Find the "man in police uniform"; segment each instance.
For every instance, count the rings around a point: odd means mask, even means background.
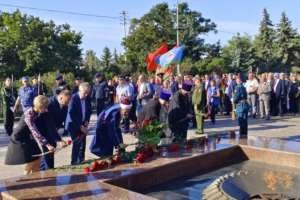
[[[35,89],[37,91],[38,95],[42,95],[46,96],[47,94],[47,89],[45,83],[44,84],[41,80],[41,77],[39,76],[34,76],[32,79],[32,85]]]
[[[15,112],[18,106],[21,104],[24,113],[29,107],[30,109],[33,105],[33,102],[34,98],[38,95],[36,89],[30,85],[29,81],[29,77],[28,76],[24,76],[22,79],[22,82],[23,86],[19,89],[18,93],[18,97],[15,104],[13,111]]]
[[[4,123],[4,127],[6,132],[9,136],[11,135],[13,131],[14,119],[14,114],[13,109],[15,102],[15,98],[16,96],[14,92],[12,84],[12,80],[10,78],[6,78],[5,83],[4,81],[4,86],[1,90],[1,97],[3,112]]]
[[[250,108],[250,107],[247,101],[247,93],[246,89],[243,85],[243,80],[241,76],[242,75],[238,76],[237,76],[236,80],[237,84],[235,88],[235,90],[233,100],[236,105],[236,111],[238,122],[240,129],[240,137],[243,138],[247,137],[248,131],[248,112]]]
[[[56,85],[52,88],[53,96],[54,96],[58,95],[61,91],[65,89],[69,89],[66,82],[64,80],[62,75],[60,74],[59,73],[56,77],[55,82],[56,80]]]

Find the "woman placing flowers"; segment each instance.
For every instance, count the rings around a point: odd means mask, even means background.
[[[32,156],[41,153],[42,146],[46,146],[50,152],[54,152],[55,148],[48,143],[48,142],[41,134],[38,130],[36,125],[36,121],[38,114],[42,113],[47,112],[48,102],[48,98],[42,95],[39,95],[34,99],[33,106],[26,111],[21,118],[11,137],[6,156],[5,164],[10,165],[14,165],[25,164],[24,174],[26,175],[34,172],[39,171],[40,167],[41,158]]]

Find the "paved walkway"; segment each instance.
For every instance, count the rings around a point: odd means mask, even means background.
[[[268,121],[257,119],[249,119],[249,135],[257,136],[276,137],[284,137],[293,138],[299,136],[300,138],[300,117],[294,117],[289,116],[281,118],[273,118],[272,120]],[[23,166],[8,166],[4,165],[4,160],[6,151],[6,147],[8,142],[8,137],[4,134],[3,125],[4,124],[0,124],[0,179],[2,179],[15,176],[22,175],[23,171]],[[205,122],[205,131],[207,134],[218,133],[224,133],[233,130],[237,131],[238,129],[236,121],[232,121],[230,118],[226,117],[219,116],[215,125],[211,125],[209,121]],[[55,160],[56,166],[66,165],[70,163],[71,146],[56,154]],[[90,134],[87,138],[87,144],[86,159],[96,158],[88,150],[89,144],[92,138],[95,131],[95,116],[92,116],[90,131]],[[135,137],[131,135],[124,135],[124,139],[125,143],[132,143],[136,141]],[[189,130],[188,138],[195,137],[195,130]]]

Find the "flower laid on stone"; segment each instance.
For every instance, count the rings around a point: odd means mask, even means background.
[[[90,167],[84,167],[83,169],[83,173],[87,174],[90,173]]]
[[[172,152],[177,152],[181,149],[180,148],[179,144],[173,143],[175,144],[171,144],[169,147],[169,151]]]
[[[146,154],[143,152],[139,152],[141,153],[138,153],[136,157],[136,161],[139,163],[143,163],[144,162],[146,158]]]
[[[146,161],[145,160],[154,156],[154,151],[153,146],[149,145],[145,145],[137,154],[135,159],[138,163],[142,163]]]

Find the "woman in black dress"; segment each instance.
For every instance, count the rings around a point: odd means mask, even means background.
[[[18,123],[17,127],[14,130],[9,143],[5,161],[5,164],[10,165],[14,165],[25,164],[24,174],[26,175],[34,172],[39,171],[40,167],[41,157],[36,157],[32,156],[41,153],[42,146],[46,146],[49,151],[54,152],[55,148],[49,144],[47,140],[40,134],[35,123],[37,117],[39,113],[47,112],[48,100],[46,96],[38,95],[34,100],[34,106],[26,111],[25,112]]]

